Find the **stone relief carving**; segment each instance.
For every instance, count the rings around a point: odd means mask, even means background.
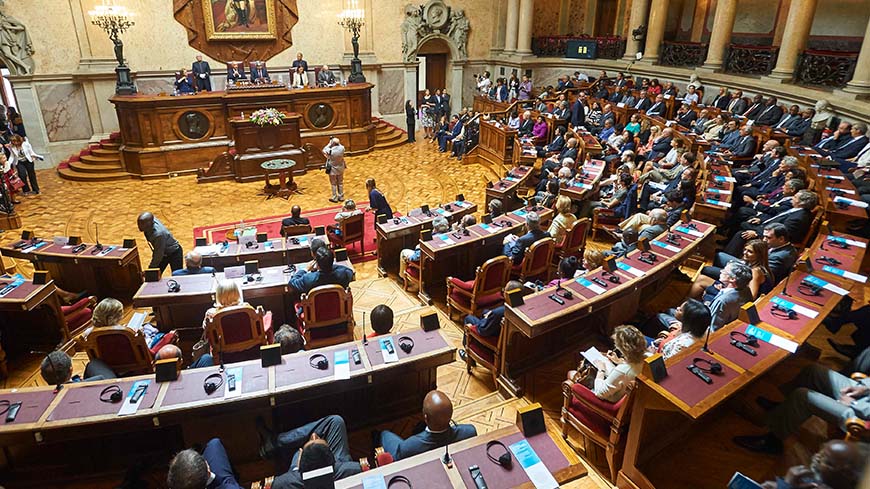
[[[5,0],[0,0],[0,54],[11,74],[16,75],[27,75],[33,73],[34,67],[32,56],[34,50],[26,26],[16,19],[6,14],[5,9]]]
[[[467,39],[470,28],[470,23],[463,9],[453,10],[441,0],[431,0],[425,5],[405,5],[405,18],[401,26],[403,58],[406,63],[413,63],[421,40],[432,34],[439,34],[445,36],[455,44],[460,59],[467,59]]]

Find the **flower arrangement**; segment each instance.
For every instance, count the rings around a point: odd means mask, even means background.
[[[270,125],[277,126],[281,124],[285,116],[282,112],[274,108],[267,108],[258,110],[252,113],[249,120],[254,123],[262,127],[263,126]]]

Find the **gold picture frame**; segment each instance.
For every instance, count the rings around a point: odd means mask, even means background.
[[[277,0],[201,0],[202,5],[207,37],[209,41],[220,40],[271,40],[277,38],[276,8],[275,4]]]

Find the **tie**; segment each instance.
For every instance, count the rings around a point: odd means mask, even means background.
[[[762,221],[762,225],[768,224],[769,222],[782,216],[788,215],[788,214],[796,212],[801,209],[799,208],[792,208],[775,216],[768,219],[763,222]]]
[[[732,99],[728,106],[728,110],[730,113],[733,109],[738,99]]]
[[[856,160],[859,159],[870,150],[870,144],[867,144],[858,154],[856,157]]]
[[[778,129],[788,125],[791,119],[791,115],[787,115],[785,119],[776,126]]]
[[[640,108],[642,104],[644,99],[642,97],[637,103],[635,107],[636,109],[640,109]]]

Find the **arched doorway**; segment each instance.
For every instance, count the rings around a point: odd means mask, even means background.
[[[420,60],[417,66],[418,94],[418,103],[422,98],[424,90],[428,88],[433,93],[438,89],[448,88],[448,80],[447,78],[448,68],[451,64],[451,52],[450,47],[443,38],[433,37],[424,42],[419,48],[417,52],[417,58]]]

